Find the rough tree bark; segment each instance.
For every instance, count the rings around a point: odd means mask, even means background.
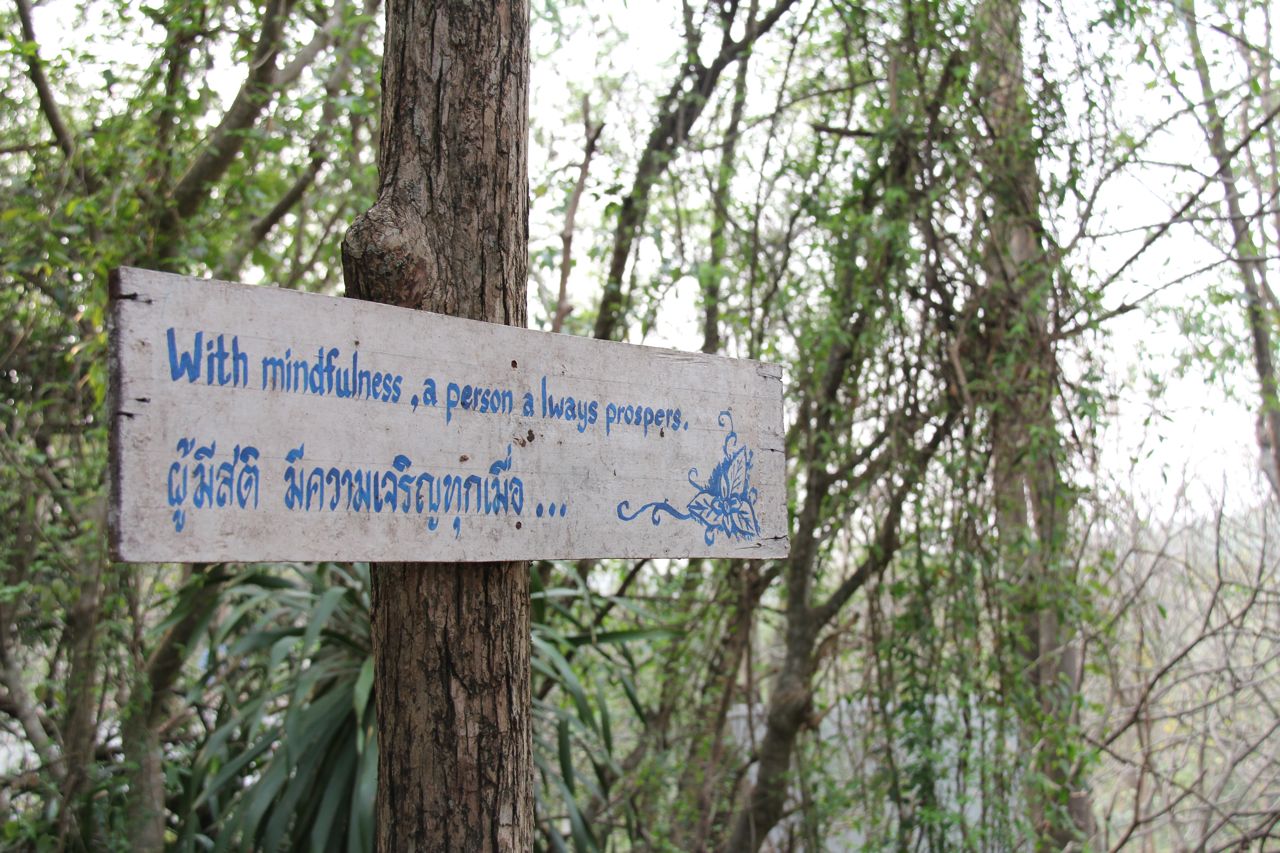
[[[352,225],[343,243],[343,269],[349,296],[509,325],[525,325],[527,256],[527,116],[529,61],[527,0],[464,2],[395,0],[387,4],[378,202]],[[527,562],[453,565],[382,563],[372,571],[372,625],[379,740],[379,780],[376,816],[378,850],[526,850],[532,847],[529,597]]]

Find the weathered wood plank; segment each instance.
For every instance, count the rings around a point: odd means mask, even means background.
[[[481,561],[544,558],[714,556],[775,557],[787,554],[781,369],[774,365],[537,332],[340,298],[201,280],[127,268],[113,274],[111,293],[111,547],[115,558],[128,561],[403,560]]]

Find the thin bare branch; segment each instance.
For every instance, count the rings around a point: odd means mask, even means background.
[[[75,166],[82,182],[88,185],[88,177],[81,166],[76,165],[78,146],[63,116],[45,72],[43,63],[39,55],[39,45],[34,28],[30,0],[15,0],[20,21],[23,39],[29,44],[25,51],[29,76],[36,89],[41,110],[53,133],[57,144],[69,164]]]
[[[550,330],[555,333],[561,332],[565,321],[573,309],[568,297],[568,282],[572,266],[572,248],[577,210],[586,185],[591,161],[604,125],[603,121],[593,124],[591,120],[589,96],[583,96],[582,107],[585,139],[583,157],[579,166],[578,175],[569,197],[565,215],[565,222],[561,234],[562,254],[557,304]]]

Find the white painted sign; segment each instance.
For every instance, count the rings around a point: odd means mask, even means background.
[[[111,549],[117,559],[129,561],[407,560],[476,561],[548,558],[716,556],[777,558],[788,553],[780,366],[538,332],[340,298],[120,268],[111,285]]]

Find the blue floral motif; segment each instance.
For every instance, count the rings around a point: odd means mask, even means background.
[[[740,447],[730,411],[721,411],[718,424],[728,430],[723,446],[723,459],[717,463],[706,483],[698,483],[698,468],[689,470],[688,481],[698,491],[682,511],[665,500],[646,503],[631,513],[629,501],[623,501],[617,505],[617,516],[624,521],[631,521],[649,510],[653,525],[658,526],[663,512],[679,520],[694,520],[703,526],[705,543],[712,546],[717,535],[722,534],[732,539],[754,540],[760,536],[760,530],[754,507],[759,492],[749,484],[754,453],[744,445]]]

